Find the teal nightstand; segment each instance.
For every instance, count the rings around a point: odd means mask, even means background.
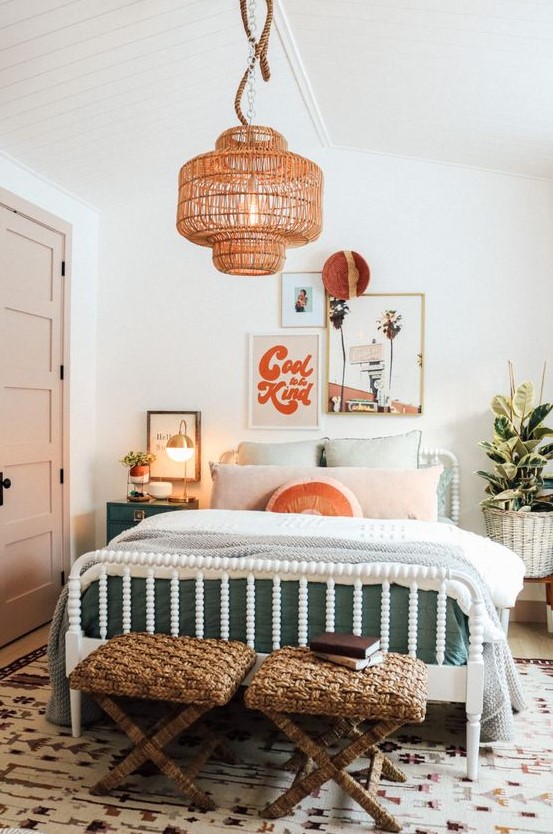
[[[185,504],[174,503],[163,500],[154,500],[147,502],[133,502],[123,501],[107,502],[106,517],[106,533],[108,542],[118,534],[135,526],[146,518],[162,513],[175,511],[194,510],[198,509],[198,500],[196,499]]]

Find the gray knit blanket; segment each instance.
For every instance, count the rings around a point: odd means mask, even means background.
[[[392,562],[443,567],[461,571],[471,579],[479,590],[489,618],[500,632],[500,624],[495,608],[482,578],[458,547],[444,544],[402,541],[396,542],[362,542],[299,536],[261,536],[214,532],[165,530],[158,525],[149,530],[147,523],[122,533],[110,543],[110,548],[119,551],[154,553],[181,553],[236,558],[283,559],[343,563]],[[506,640],[484,643],[484,700],[481,738],[487,741],[510,740],[514,734],[513,713],[524,709],[525,705],[520,679]],[[65,633],[68,627],[67,606],[67,591],[65,587],[56,606],[49,637],[48,654],[52,692],[46,713],[47,719],[58,724],[70,724],[69,691],[65,670]],[[83,699],[83,722],[95,720],[99,715],[97,706],[86,695]]]

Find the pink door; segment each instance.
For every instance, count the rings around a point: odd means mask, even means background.
[[[0,646],[50,620],[61,586],[61,577],[64,564],[62,477],[63,423],[62,382],[64,283],[62,264],[65,242],[65,235],[6,208],[0,206],[0,473]]]

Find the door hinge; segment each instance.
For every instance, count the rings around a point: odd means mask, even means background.
[[[60,365],[60,380],[64,380],[64,365]]]
[[[64,470],[62,467],[60,470],[60,484],[63,484],[64,482]]]
[[[61,276],[64,277],[65,275],[65,270],[66,262],[63,260],[62,259],[61,266]]]
[[[63,569],[61,572],[61,584],[62,586],[65,585],[65,572]]]

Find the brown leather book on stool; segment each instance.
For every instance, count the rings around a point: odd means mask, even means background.
[[[312,653],[324,660],[342,665],[353,670],[360,670],[383,661],[384,656],[380,649],[380,639],[376,636],[361,636],[350,633],[327,632],[313,638],[309,643],[309,647]]]

